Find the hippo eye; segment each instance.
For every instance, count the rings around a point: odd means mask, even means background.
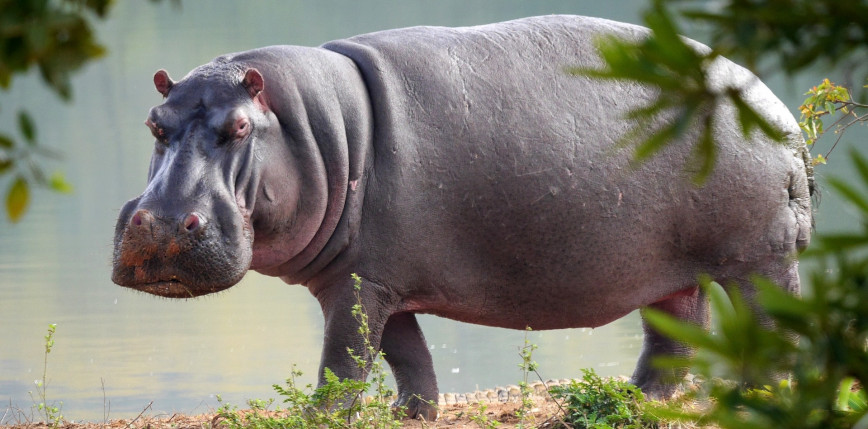
[[[226,133],[229,140],[240,141],[247,137],[250,133],[252,126],[249,119],[246,115],[239,115],[228,122],[226,129]]]

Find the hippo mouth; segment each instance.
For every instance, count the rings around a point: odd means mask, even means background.
[[[131,288],[150,294],[168,298],[183,298],[187,297],[192,298],[198,296],[193,291],[183,283],[177,280],[169,280],[167,281],[161,281],[134,286]]]
[[[122,286],[142,292],[166,298],[194,298],[200,296],[219,292],[229,288],[232,284],[224,286],[220,285],[214,285],[207,287],[197,286],[186,283],[176,278],[172,278],[167,280],[159,280],[151,282],[147,282],[128,284],[121,284]]]
[[[139,291],[167,298],[192,298],[209,293],[211,292],[202,292],[196,293],[195,289],[189,287],[183,283],[177,280],[169,280],[167,281],[161,281],[133,286],[130,287]]]
[[[170,278],[151,281],[147,280],[131,281],[125,281],[121,278],[113,278],[117,284],[131,289],[166,298],[195,298],[199,296],[215,293],[228,289],[240,281],[240,277],[236,280],[234,279],[228,282],[213,282],[206,284],[198,282],[190,282],[182,280],[175,276],[171,276]]]

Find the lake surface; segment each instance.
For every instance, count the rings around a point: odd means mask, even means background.
[[[68,419],[101,421],[107,412],[110,418],[133,418],[153,400],[151,414],[202,413],[217,407],[216,394],[233,404],[243,405],[246,399],[273,397],[270,386],[288,376],[293,364],[305,373],[302,381],[313,383],[319,362],[323,320],[317,303],[305,288],[251,273],[237,286],[223,293],[194,300],[166,300],[120,288],[110,281],[112,234],[120,205],[143,190],[153,142],[142,123],[149,108],[162,100],[152,85],[153,72],[165,67],[176,79],[220,54],[274,44],[318,45],[333,39],[376,30],[422,24],[455,26],[481,24],[540,14],[571,13],[639,23],[642,1],[603,2],[559,1],[535,2],[504,1],[374,2],[337,1],[189,2],[177,7],[146,2],[119,2],[106,22],[98,24],[98,36],[108,47],[109,55],[74,78],[74,103],[62,104],[33,76],[15,79],[13,91],[0,94],[0,130],[13,130],[16,109],[26,107],[38,122],[38,140],[65,153],[65,160],[50,167],[64,170],[76,193],[65,197],[37,191],[28,214],[18,225],[0,222],[0,403],[30,411],[36,380],[42,378],[43,336],[49,323],[57,323],[56,343],[48,361],[48,399],[63,402],[63,413]],[[433,355],[441,391],[464,391],[514,383],[520,379],[518,348],[524,343],[524,332],[473,326],[425,315],[420,320]],[[529,333],[529,340],[540,346],[534,355],[545,378],[576,377],[582,368],[593,368],[603,375],[631,374],[641,343],[639,317],[635,313],[606,327]],[[791,80],[773,76],[769,84],[795,112],[805,88],[817,83],[823,71]],[[855,220],[834,195],[825,196],[820,210],[818,230],[841,228]],[[839,176],[849,176],[849,165],[839,160],[828,170]],[[847,141],[865,141],[865,132],[849,135]],[[8,182],[0,182],[4,195]]]

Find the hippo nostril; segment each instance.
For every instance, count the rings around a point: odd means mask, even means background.
[[[130,221],[130,224],[135,227],[146,227],[150,224],[152,219],[152,215],[147,210],[141,209],[136,212],[132,217]]]
[[[189,232],[192,232],[200,228],[205,221],[200,216],[195,213],[190,213],[184,218],[183,225],[184,229]]]

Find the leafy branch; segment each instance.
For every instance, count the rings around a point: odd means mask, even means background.
[[[11,87],[14,76],[28,73],[32,67],[37,68],[44,83],[63,101],[68,101],[72,98],[71,76],[87,63],[105,55],[105,48],[97,42],[89,21],[91,15],[101,19],[106,18],[111,0],[68,0],[50,1],[46,0],[24,1],[0,0],[0,88],[7,90]],[[10,134],[0,133],[0,177],[9,176],[11,183],[6,194],[6,211],[11,221],[16,223],[23,216],[30,202],[30,186],[34,185],[65,193],[71,192],[72,188],[58,171],[47,178],[40,166],[45,159],[58,159],[59,155],[36,143],[36,128],[29,114],[24,110],[18,110],[18,130],[24,142],[17,142]]]
[[[868,19],[868,3],[860,1],[822,0],[728,0],[720,2],[689,2],[700,7],[684,11],[682,16],[705,25],[710,31],[711,45],[724,56],[744,62],[752,71],[761,66],[782,70],[790,75],[819,63],[829,67],[846,62],[848,58],[857,57],[868,44],[868,32],[863,30]],[[865,61],[857,58],[856,68],[861,67],[863,72],[868,72]]]
[[[18,117],[20,133],[24,136],[24,144],[17,143],[7,136],[0,134],[0,176],[10,173],[15,172],[15,178],[7,192],[6,201],[6,210],[10,219],[14,222],[18,221],[23,215],[30,199],[29,184],[32,183],[62,193],[72,193],[72,187],[59,172],[53,173],[50,177],[45,174],[40,166],[42,159],[60,159],[60,154],[39,144],[36,139],[36,130],[31,118],[26,112],[20,111]]]
[[[868,104],[857,103],[853,101],[849,90],[833,83],[827,78],[819,85],[815,86],[804,94],[808,96],[799,108],[801,115],[799,124],[806,136],[806,144],[812,145],[829,130],[824,127],[823,117],[841,114],[828,128],[833,129],[833,133],[839,135],[825,155],[819,154],[814,158],[814,164],[825,164],[828,158],[843,136],[844,131],[854,124],[868,122],[868,113],[858,114],[859,110],[868,111]]]
[[[644,14],[644,21],[651,31],[647,38],[635,41],[612,37],[603,38],[598,43],[599,52],[605,64],[602,69],[576,68],[568,70],[573,74],[608,80],[627,81],[659,89],[658,97],[646,105],[630,110],[625,116],[636,124],[622,139],[621,145],[635,144],[635,161],[645,161],[668,145],[678,141],[691,129],[699,129],[699,139],[694,143],[687,168],[694,173],[693,180],[701,185],[714,169],[717,153],[712,131],[718,113],[727,103],[734,107],[745,137],[757,129],[775,141],[781,141],[784,135],[759,114],[743,97],[744,88],[731,85],[715,88],[708,73],[710,65],[721,56],[717,50],[702,51],[692,46],[682,37],[669,11],[665,8],[663,0],[657,0],[651,9]],[[662,122],[659,118],[672,118]]]

